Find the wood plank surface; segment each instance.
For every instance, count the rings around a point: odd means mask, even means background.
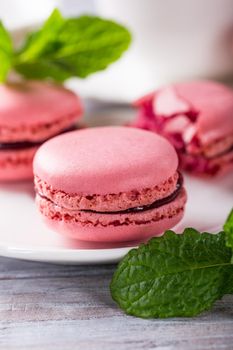
[[[66,266],[28,262],[4,258],[0,258],[0,350],[15,349],[25,350],[30,349],[55,350],[77,349],[126,350],[130,349],[193,350],[233,350],[233,296],[227,296],[216,304],[213,310],[195,318],[189,319],[145,320],[124,315],[111,299],[108,288],[115,266]]]

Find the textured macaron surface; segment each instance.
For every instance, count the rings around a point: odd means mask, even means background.
[[[58,206],[45,198],[43,198],[38,195],[36,198],[37,204],[42,214],[46,217],[52,220],[58,220],[69,223],[75,223],[82,227],[100,227],[104,228],[134,225],[142,226],[148,224],[161,221],[164,219],[170,219],[183,213],[186,200],[186,193],[184,189],[182,189],[177,197],[173,201],[158,208],[134,213],[126,213],[122,212],[110,213],[101,213],[89,211],[75,210],[71,210]]]
[[[59,85],[53,84],[46,82],[28,81],[26,82],[12,83],[0,85],[0,142],[31,141],[42,140],[56,134],[63,129],[75,122],[82,112],[82,108],[79,98],[72,92]]]
[[[139,128],[153,131],[162,135],[168,139],[174,146],[179,154],[180,162],[180,166],[184,169],[197,174],[206,174],[212,176],[223,173],[231,168],[233,164],[233,90],[225,85],[211,81],[190,81],[166,86],[139,100],[134,104],[139,108],[138,117],[132,125]]]
[[[175,151],[172,145],[165,139],[150,132],[124,127],[105,127],[99,128],[86,129],[72,132],[62,135],[56,137],[43,144],[38,151],[34,160],[34,175],[49,185],[54,189],[71,194],[99,195],[114,194],[136,190],[155,187],[174,175],[177,169],[178,163],[178,159]]]
[[[98,194],[77,194],[79,193],[70,194],[63,191],[57,190],[36,176],[34,180],[36,190],[50,201],[61,207],[72,210],[93,210],[101,212],[120,211],[130,208],[152,204],[154,202],[167,197],[176,191],[180,175],[177,172],[165,181],[151,188],[144,188],[141,190],[134,190],[117,193],[111,193],[102,195]]]

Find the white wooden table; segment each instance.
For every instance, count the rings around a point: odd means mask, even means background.
[[[123,350],[133,349],[186,350],[233,350],[233,296],[227,296],[216,304],[213,310],[192,319],[145,320],[124,315],[111,299],[109,292],[109,285],[115,266],[66,266],[28,262],[4,258],[0,258],[0,350],[15,349],[29,350],[36,349],[44,350],[93,349],[110,350],[114,349]]]

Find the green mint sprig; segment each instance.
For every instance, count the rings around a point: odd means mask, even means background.
[[[211,308],[215,301],[221,298],[226,294],[233,294],[233,267],[232,263],[233,233],[233,211],[224,226],[227,232],[221,232],[217,234],[201,233],[191,228],[187,228],[180,236],[171,231],[167,231],[162,237],[153,238],[146,244],[142,244],[139,248],[131,250],[120,263],[113,277],[110,287],[112,297],[127,314],[145,318],[189,317],[197,315],[202,312]]]
[[[76,18],[63,18],[60,12],[56,9],[39,30],[30,34],[25,41],[21,49],[17,51],[13,50],[10,36],[1,23],[0,30],[0,80],[4,83],[10,70],[13,69],[23,76],[28,79],[50,79],[61,82],[69,78],[74,77],[84,78],[93,73],[104,69],[110,64],[119,59],[123,52],[129,47],[131,40],[131,36],[128,30],[121,25],[109,20],[105,20],[94,16],[83,16]]]
[[[233,209],[232,209],[227,219],[225,224],[224,225],[224,232],[226,232],[226,242],[227,246],[233,249]],[[232,265],[233,263],[233,255],[232,257]]]
[[[3,25],[1,21],[0,22],[0,82],[1,82],[5,81],[12,64],[13,51],[13,47],[11,39],[8,32],[6,30]]]

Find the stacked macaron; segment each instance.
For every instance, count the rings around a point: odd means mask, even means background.
[[[195,82],[180,83],[162,88],[151,94],[144,97],[136,102],[139,112],[137,119],[133,124],[134,126],[153,131],[166,137],[175,147],[179,155],[181,167],[186,170],[196,174],[205,174],[213,176],[232,168],[233,164],[233,90],[221,84],[209,81],[193,81]]]
[[[183,216],[186,197],[181,174],[177,171],[178,159],[173,147],[167,140],[150,132],[124,127],[103,127],[76,131],[58,136],[44,143],[37,152],[34,161],[34,167],[36,198],[38,208],[48,225],[57,231],[76,239],[91,241],[103,241],[107,242],[143,240],[151,236],[159,235],[179,222]]]
[[[33,177],[32,170],[32,163],[35,152],[42,143],[53,136],[74,128],[76,123],[82,112],[82,108],[78,97],[70,91],[64,88],[60,85],[42,82],[26,81],[28,82],[11,83],[0,85],[0,181],[29,179]]]

